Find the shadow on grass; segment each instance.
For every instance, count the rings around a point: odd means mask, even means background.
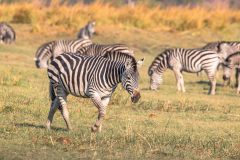
[[[208,81],[199,80],[201,81],[193,82],[188,82],[188,84],[204,84],[209,85],[211,83]],[[224,86],[220,83],[217,83],[216,86],[218,86],[222,87]]]
[[[29,123],[15,123],[15,126],[18,127],[30,128],[43,129],[47,130],[46,127],[47,126],[41,125],[37,125]],[[55,127],[51,127],[51,130],[58,131],[69,131],[67,129],[63,128]]]

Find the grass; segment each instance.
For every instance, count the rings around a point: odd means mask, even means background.
[[[206,42],[214,40],[238,40],[240,33],[237,25],[231,25],[226,29],[213,31],[206,29],[196,31],[174,32],[152,31],[129,27],[101,24],[97,28],[99,34],[92,41],[102,43],[126,43],[135,50],[137,58],[145,57],[145,62],[140,72],[141,77],[140,84],[142,97],[139,103],[135,104],[131,103],[129,95],[119,86],[113,96],[108,107],[106,118],[103,125],[103,131],[98,134],[92,134],[89,127],[94,123],[97,116],[97,110],[89,100],[69,96],[68,103],[70,114],[70,120],[74,128],[72,132],[68,132],[62,118],[58,112],[55,116],[52,131],[46,131],[45,126],[50,103],[48,96],[48,81],[46,70],[39,70],[34,66],[33,57],[38,46],[46,41],[59,38],[73,38],[76,34],[66,32],[44,36],[39,32],[33,33],[31,24],[12,24],[17,33],[17,42],[12,45],[0,45],[0,159],[102,159],[240,159],[240,101],[235,89],[230,87],[223,88],[218,85],[216,96],[207,96],[208,87],[206,75],[198,77],[194,74],[184,74],[186,93],[177,93],[175,79],[171,71],[165,72],[163,84],[158,92],[148,90],[149,84],[149,79],[147,75],[147,69],[154,57],[166,47],[186,47],[190,48],[203,46]],[[220,72],[218,78],[218,84],[222,83]]]
[[[35,1],[31,3],[24,3],[2,4],[0,6],[0,20],[16,23],[25,24],[29,24],[31,27],[31,32],[45,34],[45,35],[56,34],[56,32],[63,32],[74,33],[78,30],[90,20],[96,20],[98,26],[107,25],[111,25],[119,27],[122,26],[130,28],[137,28],[147,30],[183,31],[196,30],[202,29],[221,30],[228,29],[233,24],[239,26],[240,15],[240,11],[222,6],[214,6],[211,8],[200,6],[192,7],[186,6],[161,8],[160,6],[154,7],[149,7],[143,4],[137,5],[133,8],[125,6],[119,7],[115,7],[109,4],[104,4],[100,2],[96,2],[90,5],[85,5],[80,3],[72,6],[63,5],[59,5],[58,0],[55,0],[49,7],[45,7]]]

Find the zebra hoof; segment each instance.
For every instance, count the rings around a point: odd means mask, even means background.
[[[91,131],[95,133],[97,132],[101,132],[101,126],[102,125],[98,126],[96,124],[91,127]]]
[[[46,129],[49,130],[51,130],[51,125],[50,121],[47,121],[46,125]]]

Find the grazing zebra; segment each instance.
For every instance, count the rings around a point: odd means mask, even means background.
[[[13,28],[8,24],[4,22],[1,22],[0,25],[0,43],[4,43],[9,44],[15,41],[16,37],[16,34]]]
[[[106,45],[96,44],[94,43],[86,47],[82,48],[79,51],[78,49],[78,54],[85,55],[89,55],[94,56],[99,55],[103,55],[107,52],[110,51],[114,51],[128,54],[134,56],[134,54],[133,50],[129,49],[129,47],[124,44],[114,44]]]
[[[182,72],[183,71],[194,73],[204,70],[206,73],[211,83],[211,88],[210,86],[209,94],[215,94],[216,83],[215,74],[216,71],[219,64],[222,60],[220,59],[222,59],[221,55],[214,51],[208,50],[194,49],[190,49],[177,48],[173,49],[168,49],[163,52],[156,57],[150,66],[148,72],[149,77],[150,75],[150,87],[152,90],[156,90],[160,84],[162,80],[163,72],[168,68],[174,71],[175,77],[177,81],[177,85],[178,91],[186,92],[185,91],[184,82]]]
[[[96,25],[95,21],[92,21],[88,22],[86,26],[80,29],[79,34],[78,32],[77,38],[89,39],[92,38],[92,37],[95,32],[95,23]]]
[[[204,49],[208,49],[213,50],[219,53],[223,53],[225,58],[225,59],[232,54],[235,54],[236,52],[240,52],[240,42],[234,41],[218,41],[216,42],[211,42],[207,44],[202,48]],[[230,85],[230,78],[225,80],[224,81],[223,85],[225,86],[226,84]],[[228,70],[227,66],[226,66],[222,64],[219,66],[221,66],[223,70],[229,71],[231,70]]]
[[[202,49],[206,49],[215,51],[219,53],[224,54],[224,57],[225,59],[232,54],[237,53],[235,52],[240,52],[240,42],[234,41],[220,41],[216,42],[212,42],[207,44],[203,47],[202,48]]]
[[[59,55],[66,52],[76,52],[80,49],[89,45],[92,44],[92,41],[84,39],[78,39],[76,40],[58,40],[49,42],[44,44],[39,47],[36,53],[35,58],[35,63],[37,68],[47,68],[49,62]]]
[[[101,56],[87,56],[71,54],[62,54],[54,59],[51,63],[48,68],[48,74],[52,88],[50,86],[50,93],[52,100],[52,102],[48,117],[47,128],[50,129],[54,114],[59,107],[68,129],[72,129],[69,120],[69,114],[67,109],[66,100],[69,94],[80,97],[90,98],[98,109],[99,114],[96,122],[91,128],[93,132],[101,131],[102,121],[106,113],[106,108],[111,97],[118,84],[121,83],[123,87],[131,96],[132,102],[136,103],[140,98],[140,93],[138,89],[138,70],[137,65],[141,63],[136,61],[134,57],[127,54],[122,53],[118,53],[119,57],[121,56],[122,61],[114,61],[110,58],[108,59]]]
[[[235,75],[236,81],[236,85],[238,89],[237,88],[237,93],[240,93],[240,73],[239,75],[240,71],[240,53],[238,52],[236,53],[231,55],[224,61],[226,62],[223,72],[223,80],[225,81],[224,85],[225,83],[225,86],[227,81],[230,82],[230,79],[235,69],[236,71]]]

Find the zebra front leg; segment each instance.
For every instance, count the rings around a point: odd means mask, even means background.
[[[50,130],[53,119],[53,117],[57,109],[60,104],[58,98],[55,98],[53,102],[52,100],[52,102],[48,116],[48,119],[46,125],[47,129],[49,129]]]
[[[99,112],[97,120],[93,126],[91,127],[91,131],[94,132],[101,132],[102,124],[102,122],[105,116],[106,112],[106,108],[108,104],[110,99],[109,97],[101,99],[99,95],[98,94],[94,94],[92,97],[92,100],[93,102],[96,106],[97,107]]]
[[[178,92],[179,91],[185,92],[184,81],[182,73],[181,74],[180,70],[176,69],[173,69],[177,83]]]

